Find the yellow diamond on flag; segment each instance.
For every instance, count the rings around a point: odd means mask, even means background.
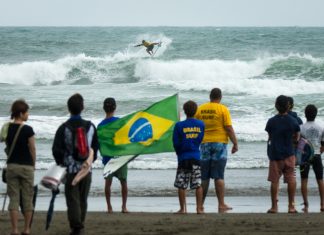
[[[159,117],[142,111],[136,114],[121,128],[115,132],[114,139],[114,145],[121,145],[133,143],[137,142],[147,146],[151,144],[154,141],[159,139],[174,123],[174,121]]]

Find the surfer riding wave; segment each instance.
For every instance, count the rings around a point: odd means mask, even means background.
[[[152,56],[153,54],[153,50],[155,45],[159,45],[162,43],[153,42],[153,43],[143,40],[142,39],[142,43],[134,46],[137,47],[142,46],[146,47],[146,50],[148,54]]]

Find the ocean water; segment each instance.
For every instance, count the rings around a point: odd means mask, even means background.
[[[147,107],[153,103],[178,92],[181,105],[190,98],[200,104],[207,102],[211,88],[218,87],[224,92],[222,102],[230,108],[234,128],[239,141],[239,151],[234,155],[229,156],[227,169],[240,170],[244,169],[252,175],[255,169],[261,170],[264,178],[264,185],[268,186],[265,175],[268,164],[266,153],[266,143],[267,135],[264,128],[268,118],[275,114],[274,103],[276,96],[283,94],[291,96],[295,99],[295,110],[305,122],[303,111],[307,104],[314,103],[319,109],[317,121],[324,123],[324,28],[308,28],[294,27],[272,28],[163,27],[0,27],[0,126],[9,119],[10,104],[16,99],[23,98],[31,105],[29,124],[35,129],[37,142],[37,170],[45,170],[52,164],[51,147],[55,132],[59,125],[68,118],[66,103],[68,97],[77,92],[81,93],[85,99],[84,117],[98,124],[103,117],[102,102],[107,97],[114,97],[117,101],[117,116],[122,116]],[[137,172],[156,171],[163,177],[163,172],[169,172],[176,167],[176,157],[174,153],[165,153],[141,156],[129,164],[130,171]],[[142,47],[133,47],[143,39],[163,43],[152,59]],[[4,154],[0,154],[0,169],[4,164]],[[101,161],[97,161],[93,167],[102,169]],[[239,182],[240,176],[236,175]]]

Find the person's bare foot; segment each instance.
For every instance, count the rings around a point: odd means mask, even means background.
[[[108,207],[108,209],[107,213],[113,213],[113,211],[112,207]]]
[[[305,202],[301,204],[305,206],[303,207],[302,210],[304,213],[308,213],[308,202]]]
[[[298,213],[298,212],[294,207],[293,209],[289,209],[288,212],[289,213]]]
[[[266,212],[271,214],[278,213],[278,210],[274,208],[271,208]]]
[[[184,210],[181,210],[180,208],[180,210],[174,213],[175,214],[185,214],[188,213]]]
[[[324,204],[322,203],[321,202],[320,212],[324,212]]]
[[[130,212],[126,209],[128,208],[122,208],[121,212],[124,213],[128,213]]]
[[[289,204],[288,209],[288,213],[297,213],[299,212],[295,209],[294,202],[293,205],[290,206]],[[308,204],[307,207],[308,209]]]
[[[218,207],[218,211],[221,213],[227,212],[228,210],[232,210],[233,208],[225,204],[223,205],[222,205]]]
[[[198,209],[197,210],[197,214],[204,214],[205,213],[204,210]]]

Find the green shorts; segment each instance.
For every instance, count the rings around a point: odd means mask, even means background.
[[[13,164],[8,164],[7,169],[7,191],[10,201],[8,209],[11,210],[19,210],[20,199],[22,201],[23,207],[25,211],[33,211],[33,205],[32,201],[34,193],[33,186],[34,188],[34,167],[25,165]]]
[[[115,177],[119,179],[121,181],[125,181],[127,180],[128,168],[127,164],[125,164],[125,165],[112,174],[107,177],[106,179],[108,179],[112,180],[113,177]]]

